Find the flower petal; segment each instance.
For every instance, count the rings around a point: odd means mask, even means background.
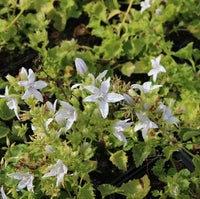
[[[142,135],[144,140],[145,140],[148,130],[148,128],[149,127],[145,126],[142,131]]]
[[[143,122],[142,124],[141,122],[134,127],[134,131],[136,132],[142,128],[144,128]]]
[[[25,100],[23,99],[28,99],[31,95],[31,93],[29,89],[27,89],[24,94],[21,98],[21,99]]]
[[[25,87],[28,87],[28,81],[19,81],[18,84]]]
[[[33,87],[36,89],[41,89],[47,86],[47,83],[43,81],[37,81],[33,83]]]
[[[28,83],[30,84],[34,82],[35,80],[35,75],[32,69],[29,69],[28,72],[29,73],[27,77],[28,79]]]
[[[105,119],[107,117],[109,110],[109,106],[107,102],[103,101],[99,101],[98,104],[99,102],[99,107],[103,118]]]
[[[87,86],[83,87],[85,88],[94,94],[101,92],[100,91],[98,88],[92,85]]]
[[[43,98],[41,93],[35,89],[33,88],[31,88],[31,91],[35,97],[37,99],[42,102],[43,102]]]
[[[85,98],[84,99],[83,101],[88,102],[99,102],[96,97],[95,95],[91,95]]]
[[[124,96],[120,95],[122,94],[112,93],[108,93],[107,96],[106,101],[112,103],[118,102],[119,101],[124,100]]]
[[[107,80],[102,82],[101,85],[101,89],[100,89],[102,93],[106,94],[109,90],[110,86],[110,76]]]
[[[1,191],[0,189],[1,193],[2,199],[7,199],[7,195],[6,197],[5,193],[3,189],[3,186],[1,186]]]
[[[126,138],[123,133],[119,132],[112,134],[119,139],[121,141],[125,142],[127,145],[127,141]]]

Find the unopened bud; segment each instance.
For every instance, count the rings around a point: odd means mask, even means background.
[[[6,143],[9,148],[10,145],[10,141],[8,137],[6,137]]]
[[[161,15],[162,14],[162,10],[160,9],[156,9],[156,14]]]
[[[80,58],[76,58],[75,60],[75,64],[77,71],[79,71],[81,75],[83,75],[85,71],[86,69],[87,71],[87,67],[84,61]]]

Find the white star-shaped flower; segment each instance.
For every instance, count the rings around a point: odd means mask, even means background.
[[[14,173],[8,174],[9,177],[19,180],[21,180],[18,185],[18,189],[22,189],[26,187],[27,187],[27,190],[30,191],[34,192],[33,189],[33,182],[34,176],[33,174],[29,174],[29,172],[25,173]]]
[[[141,4],[141,12],[140,10],[141,14],[142,14],[144,10],[145,10],[150,7],[151,7],[150,2],[150,0],[144,0],[146,1],[142,1]]]
[[[22,81],[18,82],[18,84],[25,87],[26,89],[26,90],[23,96],[22,95],[22,99],[28,99],[31,95],[32,93],[39,101],[43,102],[43,98],[41,93],[38,91],[37,90],[37,89],[41,89],[47,86],[47,84],[43,81],[36,81],[35,83],[35,75],[33,71],[31,70],[33,69],[29,69],[28,71],[27,80]]]
[[[152,82],[146,82],[142,85],[136,84],[131,85],[132,89],[136,89],[137,88],[142,92],[147,93],[151,91],[160,87],[162,87],[162,85],[155,85],[151,87]]]
[[[16,98],[11,98],[8,93],[8,88],[6,85],[5,90],[5,95],[0,95],[0,98],[7,98],[5,99],[10,100],[6,103],[9,108],[9,109],[14,110],[14,112],[16,116],[18,119],[19,120],[21,119],[19,118],[17,110],[18,110],[18,103]]]
[[[84,61],[80,58],[76,58],[75,61],[75,65],[78,72],[79,70],[79,72],[82,76],[87,69],[87,67]]]
[[[65,129],[66,133],[69,130],[74,122],[75,121],[76,121],[78,115],[75,108],[68,103],[63,101],[60,101],[61,106],[65,107],[64,108],[58,111],[55,115],[55,119],[58,124],[64,123],[67,118],[67,121]]]
[[[107,80],[102,82],[100,88],[100,89],[92,85],[88,86],[85,86],[86,89],[93,93],[93,95],[91,95],[85,98],[84,101],[89,102],[95,102],[99,104],[100,111],[104,119],[106,118],[109,112],[109,107],[108,103],[114,103],[122,100],[125,98],[121,95],[116,93],[108,93],[110,86],[110,76]]]
[[[116,124],[113,128],[116,132],[117,133],[112,134],[119,139],[121,141],[125,142],[127,145],[127,141],[126,138],[122,132],[125,131],[126,128],[130,127],[133,123],[133,122],[126,123],[131,119],[127,119],[123,121],[121,120],[118,122]]]
[[[42,178],[51,177],[53,176],[57,176],[57,179],[56,186],[60,185],[58,184],[63,180],[65,173],[66,175],[68,170],[67,168],[63,163],[61,160],[58,160],[56,164],[48,167],[49,169],[50,167],[51,171],[43,176]]]
[[[172,117],[173,114],[171,109],[169,107],[167,110],[163,112],[163,120],[169,123],[172,123],[175,124],[178,128],[178,124],[175,122],[180,122],[180,120],[175,117]]]
[[[158,73],[162,72],[166,72],[165,68],[163,67],[165,66],[160,65],[161,57],[162,56],[157,57],[156,60],[152,59],[151,60],[151,61],[153,69],[149,71],[148,76],[152,76],[153,74],[153,81],[156,82]]]
[[[4,189],[3,191],[3,186],[1,186],[1,191],[0,189],[1,193],[2,199],[8,199],[6,195],[5,194]]]
[[[141,110],[140,113],[136,113],[137,116],[140,122],[141,123],[137,124],[134,128],[135,133],[136,132],[141,129],[142,129],[142,133],[143,139],[145,139],[149,128],[158,128],[157,124],[153,123],[155,122],[150,121],[150,119],[146,116],[144,114]]]

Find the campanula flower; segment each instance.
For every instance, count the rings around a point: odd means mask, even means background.
[[[157,88],[162,87],[162,85],[155,85],[151,87],[152,82],[146,82],[142,85],[136,84],[131,85],[132,89],[138,88],[141,92],[147,93]]]
[[[34,176],[33,174],[29,174],[29,172],[25,173],[14,173],[8,174],[9,177],[19,180],[21,180],[18,185],[18,189],[22,189],[26,187],[27,187],[27,190],[30,191],[34,192],[33,189],[33,182]]]
[[[22,95],[22,99],[28,99],[31,95],[32,93],[39,101],[43,102],[43,98],[41,93],[38,91],[37,90],[37,89],[41,89],[47,86],[47,84],[43,81],[36,81],[35,83],[35,75],[33,71],[31,70],[33,69],[29,69],[28,71],[27,80],[22,81],[18,82],[18,84],[25,87],[26,89],[26,90],[23,96]]]
[[[175,117],[172,117],[173,114],[171,109],[169,107],[167,110],[163,112],[163,120],[169,123],[172,123],[175,124],[178,128],[178,124],[175,122],[180,122],[180,120]]]
[[[150,0],[144,0],[146,1],[142,1],[141,4],[141,10],[140,11],[142,15],[143,11],[150,7],[151,7],[150,2]]]
[[[116,132],[117,133],[112,134],[119,139],[121,141],[125,142],[127,145],[127,141],[126,138],[122,132],[125,131],[126,128],[130,127],[133,123],[133,122],[126,123],[131,119],[127,119],[123,121],[121,120],[118,122],[116,124],[113,128]]]
[[[0,98],[7,98],[5,99],[10,100],[6,103],[9,109],[14,110],[14,112],[16,116],[18,119],[19,121],[20,119],[18,115],[18,103],[16,98],[11,98],[8,93],[8,88],[6,85],[5,90],[5,95],[0,95]]]
[[[60,185],[58,184],[63,180],[65,173],[66,175],[68,170],[67,168],[63,163],[61,160],[58,160],[56,164],[48,167],[49,169],[50,167],[51,171],[43,176],[42,178],[51,177],[53,176],[57,176],[57,179],[56,186]]]
[[[95,102],[99,104],[100,111],[104,119],[106,118],[109,112],[109,107],[108,103],[114,103],[122,100],[125,98],[121,95],[116,93],[108,93],[110,86],[110,76],[107,80],[102,82],[100,88],[100,89],[92,85],[88,86],[85,86],[86,89],[93,93],[93,95],[91,95],[85,98],[84,101],[89,102]]]
[[[148,130],[148,129],[153,128],[158,128],[157,124],[156,124],[153,122],[146,116],[144,114],[141,110],[140,113],[136,113],[137,116],[140,122],[141,123],[137,124],[134,128],[135,133],[136,132],[141,129],[142,129],[142,135],[145,140]]]
[[[58,111],[55,115],[55,119],[58,124],[64,123],[67,118],[67,121],[65,129],[66,133],[69,130],[74,122],[75,121],[76,121],[78,115],[75,108],[68,103],[63,101],[60,101],[61,106],[65,107],[64,108]]]
[[[161,57],[162,56],[157,57],[156,60],[152,59],[151,60],[151,61],[153,69],[149,71],[148,76],[152,76],[153,74],[153,81],[156,82],[158,73],[162,72],[166,72],[165,68],[163,67],[165,66],[160,65]]]

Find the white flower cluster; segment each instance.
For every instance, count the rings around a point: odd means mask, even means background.
[[[73,89],[80,87],[81,90],[86,89],[93,94],[84,98],[84,102],[93,102],[99,105],[100,112],[103,118],[107,118],[109,111],[109,103],[113,103],[125,100],[128,105],[132,105],[134,102],[130,96],[126,94],[123,95],[116,93],[109,92],[110,86],[110,76],[104,82],[103,79],[107,73],[107,69],[95,78],[92,73],[87,75],[92,79],[92,84],[85,86],[82,84],[76,84],[70,88]],[[47,100],[46,107],[48,107],[51,117],[46,120],[44,126],[46,133],[41,133],[41,137],[45,137],[48,132],[50,123],[54,120],[59,124],[63,124],[64,122],[65,127],[60,128],[60,130],[56,132],[56,137],[59,137],[60,133],[63,129],[67,132],[71,128],[73,124],[77,119],[78,115],[76,109],[70,104],[64,101],[60,101],[61,109],[56,112],[57,98],[53,104]],[[35,76],[34,72],[30,68],[28,71],[24,68],[22,68],[21,73],[22,81],[17,83],[25,88],[25,92],[21,98],[22,99],[28,99],[32,95],[41,102],[43,102],[43,98],[41,93],[37,90],[47,86],[46,82],[40,81],[35,81]],[[154,122],[152,122],[146,114],[147,106],[145,103],[143,111],[143,109],[136,113],[138,121],[133,130],[136,132],[142,129],[142,135],[145,140],[149,129],[155,129],[160,127]],[[56,185],[57,187],[63,181],[64,175],[68,173],[68,168],[63,164],[62,160],[58,159],[56,164],[47,167],[52,170],[48,173],[44,174],[42,178],[57,176],[57,180]],[[12,178],[20,181],[18,184],[18,189],[24,189],[26,186],[28,191],[34,192],[33,187],[34,174],[30,174],[29,172],[23,173],[17,173],[12,173],[7,175]],[[127,122],[131,119],[127,119],[125,120],[121,120],[116,123],[112,129],[116,132],[112,134],[118,139],[126,144],[128,144],[127,140],[123,133],[125,130],[133,124],[133,122]],[[172,110],[168,108],[161,102],[158,110],[163,112],[162,120],[166,122],[175,124],[178,128],[178,124],[175,122],[180,122],[177,118],[172,116]],[[160,64],[161,56],[155,59],[157,60],[151,59],[153,69],[149,71],[148,75],[151,76],[153,75],[153,81],[156,82],[158,73],[162,72],[166,72],[165,68]],[[143,84],[144,85],[134,84],[130,87],[133,89],[139,89],[141,93],[146,94],[155,89],[162,87],[162,85],[155,85],[151,86],[152,82],[148,81]],[[7,104],[10,109],[14,109],[15,115],[19,120],[18,112],[18,108],[17,99],[9,96],[8,92],[8,88],[6,85],[5,91],[5,95],[0,95],[0,98],[5,98],[8,100]],[[76,67],[80,74],[84,75],[85,71],[87,71],[87,67],[85,63],[82,59],[78,58],[75,61]],[[50,145],[46,145],[44,150],[50,153],[54,153],[54,148]],[[41,130],[41,127],[35,126],[32,125],[32,131]],[[3,187],[1,187],[1,193],[3,198],[7,198],[4,192]],[[94,86],[99,84],[99,87]]]

